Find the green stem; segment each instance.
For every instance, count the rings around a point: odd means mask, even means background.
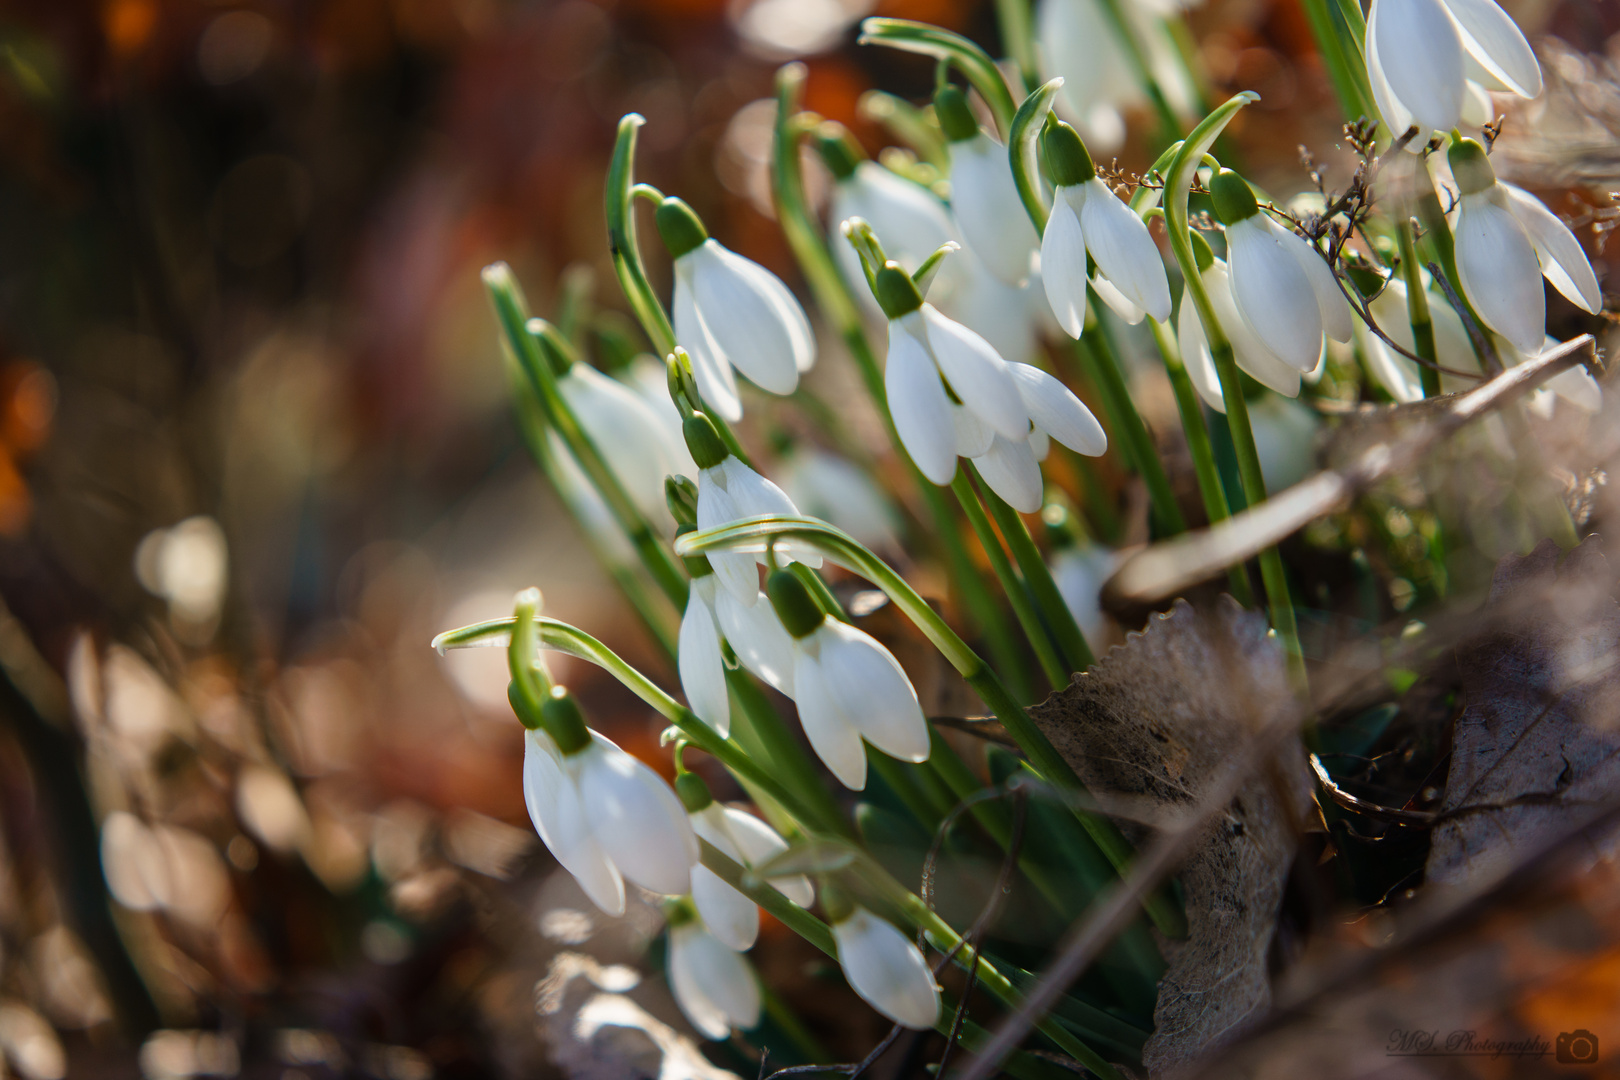
[[[770,536],[804,542],[817,548],[823,555],[872,582],[904,613],[986,703],[1040,776],[1072,797],[1071,809],[1116,868],[1124,871],[1134,854],[1129,844],[1108,819],[1084,809],[1080,802],[1091,799],[1081,780],[989,667],[897,572],[848,535],[818,518],[759,517],[683,536],[676,543],[677,554],[688,556],[712,551],[762,547]],[[1169,895],[1161,891],[1144,899],[1144,909],[1166,936],[1179,937],[1185,935],[1185,920]]]
[[[1166,324],[1149,319],[1155,341],[1162,357],[1174,393],[1208,521],[1213,525],[1231,516],[1231,510],[1215,457],[1200,398],[1187,373],[1177,345]],[[1254,600],[1247,573],[1241,563],[1228,568],[1228,578],[1232,597],[1245,607],[1253,608]]]
[[[1026,87],[1035,87],[1039,81],[1039,72],[1036,56],[1031,10],[1029,0],[994,0],[999,30],[1006,55],[1012,58],[1019,70],[1022,79]]]
[[[957,470],[951,487],[1000,583],[1052,689],[1059,689],[1068,684],[1068,674],[1055,644],[1042,624],[1023,582],[1015,572],[969,478],[970,465]]]
[[[1362,119],[1377,119],[1379,115],[1368,79],[1361,43],[1366,32],[1359,8],[1355,5],[1358,28],[1346,22],[1346,9],[1336,0],[1302,0],[1302,6],[1323,63],[1327,70],[1346,121],[1353,122]]]
[[[948,61],[959,69],[989,106],[1001,135],[1006,136],[1016,110],[1016,104],[999,69],[992,58],[977,44],[958,34],[933,25],[904,19],[870,17],[862,21],[858,44],[879,44]]]
[[[1424,398],[1437,396],[1441,393],[1440,373],[1434,365],[1438,359],[1433,326],[1421,269],[1418,261],[1413,230],[1409,215],[1398,224],[1399,249],[1407,291],[1408,316],[1414,343],[1414,353],[1428,364],[1419,366]]]
[[[942,491],[927,480],[903,450],[889,410],[881,368],[866,336],[858,303],[825,246],[821,229],[810,212],[803,186],[796,121],[806,70],[801,62],[784,65],[777,74],[777,112],[772,161],[773,194],[782,230],[823,313],[834,326],[856,364],[868,394],[882,418],[890,443],[904,464],[935,525],[928,539],[938,546],[945,560],[951,588],[1000,669],[1023,697],[1029,697],[1031,680],[1022,653],[1014,646],[1012,634],[990,590],[968,554],[958,524]]]
[[[1081,340],[1075,343],[1075,351],[1103,398],[1103,404],[1126,461],[1142,479],[1147,488],[1158,535],[1164,537],[1185,532],[1186,524],[1154,442],[1133,402],[1118,362],[1112,334],[1101,311],[1097,311],[1094,322],[1087,327]],[[1089,299],[1094,311],[1102,304],[1093,291]]]
[[[992,516],[1005,540],[1034,599],[1048,631],[1054,639],[1069,673],[1085,672],[1095,661],[1095,657],[1059,590],[1026,525],[1019,513],[992,491],[988,491],[986,500]],[[1055,690],[1069,684],[1067,676],[1062,683],[1053,685]]]
[[[637,241],[632,202],[635,150],[638,129],[647,121],[639,114],[629,113],[621,119],[607,180],[605,201],[610,253],[616,275],[633,312],[647,334],[658,355],[666,356],[674,350],[676,343],[673,328],[649,281]]]

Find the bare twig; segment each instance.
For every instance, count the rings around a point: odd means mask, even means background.
[[[1488,334],[1479,326],[1470,313],[1468,306],[1461,300],[1437,264],[1429,263],[1428,268],[1432,276],[1444,292],[1449,303],[1462,320],[1477,354],[1483,358],[1489,373],[1493,375],[1503,370],[1503,365],[1496,349]]]

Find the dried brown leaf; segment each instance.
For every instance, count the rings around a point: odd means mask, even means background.
[[[1183,600],[1030,713],[1108,813],[1139,825],[1170,829],[1197,812],[1211,785],[1266,719],[1287,708],[1290,694],[1284,657],[1262,618],[1223,597],[1213,612],[1199,612]],[[1143,1051],[1151,1075],[1171,1074],[1209,1048],[1235,1036],[1270,1006],[1267,955],[1309,791],[1302,750],[1293,738],[1267,768],[1246,781],[1223,814],[1208,826],[1179,872],[1187,899],[1188,939],[1171,947],[1155,1013],[1155,1032]]]
[[[1550,838],[1568,833],[1620,790],[1620,607],[1613,599],[1614,577],[1594,538],[1586,540],[1559,565],[1557,546],[1547,540],[1529,555],[1500,562],[1482,618],[1492,629],[1458,652],[1466,705],[1455,726],[1450,770],[1427,865],[1429,882],[1477,891],[1532,855]]]

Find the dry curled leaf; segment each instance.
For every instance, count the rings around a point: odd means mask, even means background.
[[[1291,706],[1284,654],[1268,633],[1266,620],[1223,597],[1214,611],[1199,612],[1183,600],[1030,713],[1108,813],[1143,826],[1171,829],[1192,818],[1226,766],[1267,719]],[[1188,940],[1171,946],[1155,1012],[1155,1030],[1142,1055],[1152,1076],[1168,1075],[1236,1034],[1265,1012],[1271,1000],[1266,961],[1284,885],[1294,854],[1298,829],[1309,800],[1303,753],[1295,739],[1264,770],[1246,781],[1223,814],[1208,826],[1179,872],[1186,897]]]
[[[1586,540],[1559,564],[1557,546],[1546,540],[1529,556],[1507,558],[1499,564],[1482,618],[1491,630],[1458,652],[1466,705],[1455,726],[1451,765],[1427,864],[1429,882],[1477,891],[1532,855],[1550,838],[1569,832],[1620,790],[1620,607],[1613,598],[1614,577],[1594,538]]]

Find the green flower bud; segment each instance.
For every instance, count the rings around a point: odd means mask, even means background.
[[[828,121],[818,127],[815,138],[815,145],[824,162],[836,179],[840,181],[849,179],[865,156],[843,125]]]
[[[541,720],[545,729],[557,744],[560,751],[565,755],[570,755],[584,749],[592,741],[582,713],[572,695],[564,686],[554,686],[550,698],[543,703]]]
[[[948,84],[941,87],[934,95],[934,106],[937,119],[947,140],[954,143],[971,139],[979,133],[979,126],[968,104],[966,96],[958,87]]]
[[[1460,194],[1466,196],[1489,190],[1496,182],[1496,175],[1482,144],[1472,139],[1465,138],[1453,141],[1448,151],[1448,161]]]
[[[711,792],[702,777],[693,772],[683,772],[676,776],[674,786],[683,806],[688,813],[697,813],[714,802]]]
[[[713,573],[713,568],[706,555],[694,555],[682,556],[682,561],[689,575],[694,581]],[[698,531],[696,525],[692,523],[682,523],[677,528],[675,537]]]
[[[1096,177],[1095,164],[1078,132],[1066,123],[1058,121],[1048,125],[1042,133],[1041,142],[1047,166],[1054,184],[1060,186],[1073,186],[1085,183]]]
[[[785,570],[776,570],[767,577],[766,592],[777,615],[786,630],[796,639],[806,638],[822,625],[826,617],[801,581],[792,572]]]
[[[886,317],[893,320],[920,309],[924,299],[910,276],[895,262],[889,261],[875,274],[874,294]]]
[[[708,239],[708,234],[701,221],[687,203],[677,197],[667,197],[659,206],[655,216],[656,225],[665,245],[672,257],[678,259],[700,246]]]
[[[1212,199],[1217,215],[1223,224],[1231,226],[1259,214],[1259,208],[1252,189],[1240,175],[1230,169],[1222,168],[1212,180],[1210,187]]]
[[[695,463],[701,470],[717,467],[729,456],[729,452],[710,419],[703,412],[696,412],[683,421],[683,435]]]
[[[696,485],[689,478],[679,475],[668,475],[665,479],[665,488],[666,504],[672,516],[679,525],[695,525],[696,520],[697,490]]]

